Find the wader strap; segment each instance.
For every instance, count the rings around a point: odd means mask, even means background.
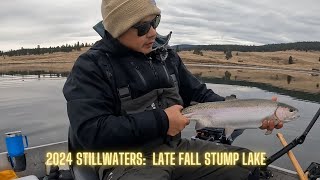
[[[122,95],[122,97],[120,97],[121,103],[121,109],[126,111],[128,114],[132,114],[159,108],[164,109],[176,104],[183,105],[183,101],[179,93],[178,86],[173,86],[175,87],[167,88],[155,89],[144,95],[140,97],[131,100],[131,96],[126,96],[131,92],[126,88],[121,89]]]
[[[177,81],[177,78],[176,78],[175,74],[172,74],[170,75],[174,83],[178,82]]]

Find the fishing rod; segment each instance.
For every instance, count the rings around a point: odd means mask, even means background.
[[[266,160],[266,165],[260,168],[262,170],[261,175],[267,179],[269,179],[272,175],[272,173],[271,172],[267,170],[268,165],[269,165],[287,153],[292,149],[298,145],[303,143],[306,137],[313,126],[318,119],[320,115],[320,107],[317,112],[314,116],[309,124],[305,130],[302,135],[296,138],[290,143],[274,154]],[[313,172],[312,173],[308,175],[311,175],[313,177],[311,179],[315,179],[314,177],[320,177],[318,164],[313,162],[308,168],[307,171]]]

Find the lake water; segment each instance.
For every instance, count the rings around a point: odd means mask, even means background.
[[[5,133],[10,131],[21,130],[24,134],[28,135],[29,142],[29,146],[34,146],[67,140],[68,120],[66,109],[66,103],[62,93],[62,88],[66,79],[60,75],[52,74],[40,75],[26,75],[22,76],[4,75],[0,75],[0,152],[6,151],[4,140]],[[277,96],[279,101],[295,106],[300,110],[301,116],[299,120],[287,124],[280,130],[276,130],[269,136],[264,135],[264,131],[257,129],[251,130],[247,130],[239,137],[235,140],[234,145],[245,147],[255,151],[267,152],[269,156],[282,148],[282,146],[275,134],[279,132],[283,133],[288,142],[301,135],[320,106],[317,96],[313,102],[309,94],[307,100],[303,99],[302,96],[286,95],[285,93],[277,91],[272,92],[272,88],[266,89],[262,87],[249,87],[255,85],[246,86],[234,85],[234,83],[221,84],[221,81],[214,81],[218,79],[207,79],[201,79],[206,82],[208,87],[212,89],[218,94],[224,96],[232,94],[236,94],[238,98],[242,99],[249,98],[256,98],[271,99],[272,96]],[[303,145],[297,146],[293,151],[304,170],[313,161],[320,162],[320,155],[319,151],[320,147],[320,119],[313,127]],[[285,156],[275,162],[274,165],[294,170],[287,156]],[[183,137],[190,137],[195,134],[193,122],[183,132]],[[313,95],[318,96],[318,94]]]

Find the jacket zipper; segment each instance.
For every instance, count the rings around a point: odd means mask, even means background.
[[[170,82],[169,73],[168,75],[167,69],[165,63],[166,62],[161,61],[162,66],[165,72],[167,80],[167,82]]]
[[[142,83],[143,83],[146,88],[147,86],[147,85],[146,81],[139,70],[139,67],[137,66],[132,62],[130,63],[134,66],[135,70],[139,76],[142,81]]]
[[[148,57],[148,62],[154,74],[154,75],[158,82],[159,82],[158,74],[154,67],[152,62],[152,58],[150,57]],[[158,90],[157,93],[157,101],[158,107],[161,107],[161,103],[159,97]],[[156,109],[155,102],[150,106],[154,109]]]
[[[147,58],[149,59],[148,62],[150,66],[153,71],[154,75],[157,80],[160,80],[158,78],[158,74],[155,69],[152,62],[152,58],[151,57]]]

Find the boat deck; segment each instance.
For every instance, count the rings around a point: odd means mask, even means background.
[[[27,164],[27,169],[24,171],[15,173],[20,177],[31,175],[34,175],[38,177],[45,177],[49,169],[45,166],[46,154],[48,152],[67,152],[67,142],[65,141],[63,142],[49,144],[35,147],[27,148],[25,152],[26,152]],[[272,180],[295,180],[299,179],[296,172],[278,167],[270,165],[269,168],[272,172],[274,176],[270,179]],[[11,169],[10,163],[8,161],[6,152],[2,152],[4,153],[0,153],[0,171],[3,170]],[[60,169],[66,169],[69,167],[65,166],[64,167],[60,167]]]

